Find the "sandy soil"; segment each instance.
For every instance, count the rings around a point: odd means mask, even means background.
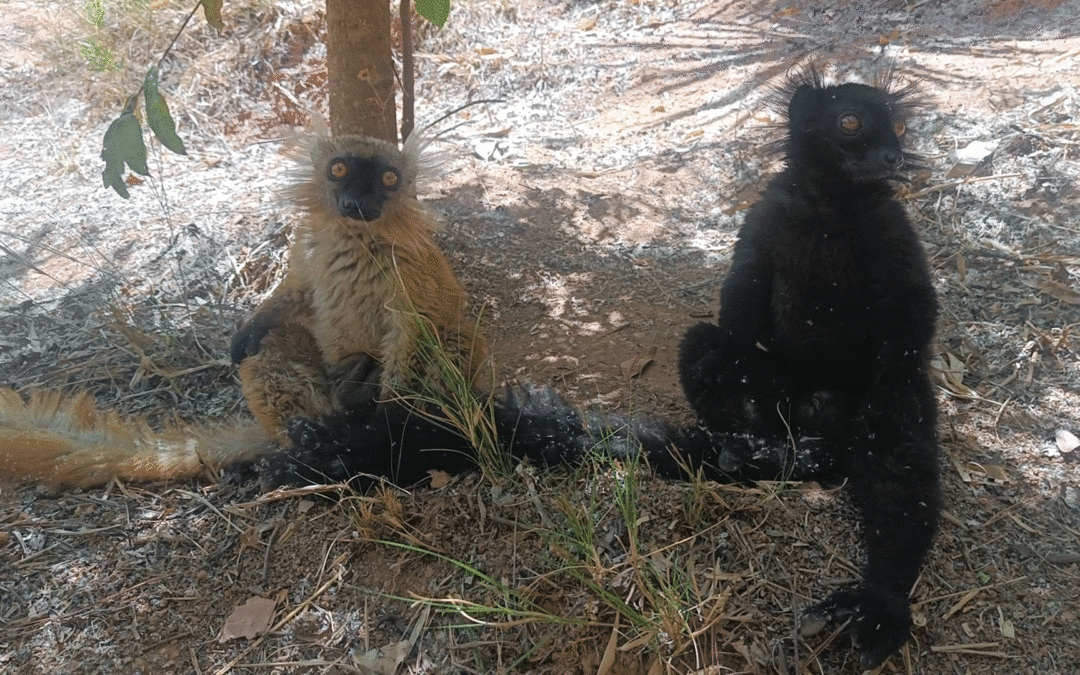
[[[675,377],[677,343],[686,326],[711,318],[738,224],[777,160],[760,152],[771,117],[761,102],[790,66],[812,55],[830,59],[841,77],[862,78],[887,59],[921,83],[933,104],[911,129],[933,169],[904,188],[904,199],[925,237],[943,307],[938,358],[947,513],[942,533],[914,593],[915,639],[881,668],[884,673],[1080,673],[1080,455],[1067,434],[1080,435],[1080,352],[1071,340],[1080,320],[1080,8],[1071,1],[675,2],[457,2],[445,30],[421,30],[418,117],[429,121],[473,99],[501,100],[467,109],[429,129],[448,158],[424,191],[447,223],[442,242],[468,288],[504,378],[554,386],[578,404],[680,417],[687,414]],[[522,471],[501,481],[470,474],[409,491],[388,489],[331,502],[306,491],[264,497],[250,484],[113,485],[84,492],[5,484],[0,491],[0,673],[838,673],[859,672],[847,637],[794,638],[798,609],[858,575],[857,539],[842,502],[813,486],[726,487],[667,483],[609,466],[568,475]],[[280,198],[286,166],[279,140],[308,111],[325,107],[320,17],[309,2],[227,3],[224,35],[197,24],[164,66],[163,86],[190,154],[152,153],[152,174],[127,203],[101,187],[98,153],[104,131],[160,46],[132,39],[130,73],[89,75],[63,45],[79,24],[64,3],[10,1],[0,19],[0,384],[88,389],[104,404],[158,424],[227,419],[245,412],[225,347],[238,322],[279,280],[294,214]],[[253,596],[272,601],[271,629],[249,639],[226,619]],[[613,505],[628,484],[638,499],[634,519]]]

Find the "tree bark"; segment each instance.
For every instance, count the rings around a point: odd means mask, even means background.
[[[335,137],[354,134],[369,136],[397,143],[395,81],[390,28],[391,15],[388,0],[326,0],[328,85],[331,131]]]

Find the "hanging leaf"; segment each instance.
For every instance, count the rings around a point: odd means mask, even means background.
[[[167,104],[158,89],[158,70],[156,65],[147,71],[143,87],[148,125],[163,145],[175,153],[182,155],[186,153],[183,143],[175,131],[175,122],[170,115]]]
[[[438,27],[443,27],[450,13],[450,0],[415,0],[415,9],[419,14]]]
[[[134,113],[138,94],[129,99],[121,115],[112,122],[104,137],[101,156],[106,165],[103,171],[103,183],[105,187],[111,187],[124,199],[130,198],[123,176],[125,164],[138,174],[149,175],[147,164],[147,152],[142,136],[141,127]]]
[[[202,3],[205,18],[208,24],[219,30],[224,30],[224,25],[221,16],[221,9],[223,4],[223,0],[203,0]]]

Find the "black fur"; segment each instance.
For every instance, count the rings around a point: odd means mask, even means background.
[[[912,90],[854,84],[828,86],[811,70],[789,90],[786,168],[770,182],[759,203],[749,211],[735,248],[732,267],[722,286],[719,323],[695,325],[683,339],[679,362],[682,386],[701,424],[681,429],[665,422],[578,413],[547,390],[509,396],[493,407],[493,420],[505,451],[546,464],[574,463],[594,446],[618,456],[642,453],[660,475],[681,479],[689,470],[723,482],[782,478],[842,483],[860,514],[867,559],[862,583],[836,592],[806,612],[803,633],[816,632],[829,621],[849,619],[866,669],[879,664],[909,639],[911,619],[907,598],[937,529],[940,508],[935,402],[927,371],[937,305],[921,243],[887,181],[904,168],[907,156],[901,142]],[[410,484],[424,477],[427,469],[460,470],[472,465],[474,450],[459,435],[405,406],[368,402],[335,419],[296,421],[290,431],[297,448],[267,468],[271,483],[346,478],[367,474]]]
[[[534,389],[510,394],[489,408],[502,452],[545,466],[574,465],[591,451],[621,458],[644,456],[661,477],[684,479],[695,473],[720,482],[767,480],[799,475],[834,475],[831,448],[817,439],[803,438],[794,453],[790,439],[778,442],[744,434],[712,432],[701,426],[680,428],[660,420],[630,418],[593,412],[582,413],[565,403],[551,389]],[[263,463],[262,476],[265,487],[332,481],[367,481],[385,478],[404,486],[426,479],[428,470],[461,471],[476,467],[476,449],[435,410],[423,411],[409,405],[378,403],[373,398],[354,406],[346,413],[320,420],[296,419],[289,426],[293,449]],[[719,453],[734,446],[748,459],[739,467],[724,471],[718,464]]]
[[[678,366],[683,389],[698,416],[711,431],[746,432],[779,442],[790,434],[823,439],[833,461],[825,473],[794,474],[793,478],[842,479],[861,516],[867,559],[863,582],[855,589],[839,591],[809,610],[810,624],[851,617],[865,668],[874,667],[908,640],[911,620],[907,599],[937,528],[940,505],[935,401],[928,374],[937,303],[919,238],[885,179],[903,167],[905,153],[901,143],[910,88],[897,93],[860,84],[825,86],[813,72],[796,87],[788,109],[787,165],[748,214],[739,235],[731,270],[721,289],[719,325],[699,324],[684,337]],[[722,452],[721,465],[737,468],[747,459],[735,448]]]

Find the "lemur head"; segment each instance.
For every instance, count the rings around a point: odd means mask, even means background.
[[[402,188],[402,171],[381,155],[361,156],[346,153],[330,159],[326,171],[326,176],[338,213],[349,218],[371,222],[379,218],[382,212],[384,204]]]
[[[311,213],[373,223],[398,208],[420,208],[416,198],[416,185],[420,168],[418,143],[411,140],[401,150],[394,144],[363,136],[347,136],[331,138],[325,134],[310,138],[295,154],[298,165],[295,175],[293,193],[297,203]]]
[[[816,69],[808,68],[792,79],[783,93],[791,98],[786,102],[787,135],[781,144],[789,164],[827,179],[838,179],[859,183],[892,178],[913,165],[914,156],[903,147],[909,120],[919,103],[912,84],[896,89],[892,87],[892,72],[886,72],[876,77],[871,85],[856,83],[826,84]]]

